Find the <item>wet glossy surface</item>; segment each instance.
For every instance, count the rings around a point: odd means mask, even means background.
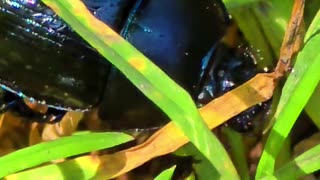
[[[255,57],[251,52],[252,50],[246,45],[246,41],[239,35],[239,46],[234,47],[230,47],[224,44],[220,44],[212,49],[208,54],[207,59],[207,66],[204,66],[199,83],[199,92],[196,103],[200,108],[212,100],[218,97],[242,84],[250,79],[257,73],[256,66]],[[262,108],[259,104],[241,113],[228,121],[227,124],[238,131],[245,132],[253,128],[253,121],[256,114],[260,112]]]
[[[59,108],[86,109],[96,105],[99,101],[104,88],[109,68],[108,64],[103,62],[100,56],[78,36],[60,19],[48,8],[39,4],[39,2],[30,0],[26,1],[0,0],[0,83],[4,85],[11,90],[16,92],[21,96],[26,96],[46,104]]]
[[[98,105],[99,117],[109,122],[114,129],[143,128],[158,126],[166,122],[167,117],[127,80],[116,68],[112,67],[98,55],[95,50],[88,45],[48,8],[35,0],[0,0],[0,82],[5,90],[13,92],[18,96],[26,96],[54,108],[65,109],[69,108],[83,110]],[[243,83],[255,74],[255,67],[251,53],[243,48],[233,48],[225,46],[220,40],[224,34],[229,21],[228,15],[220,1],[204,0],[199,1],[193,0],[186,1],[182,0],[158,0],[82,0],[91,12],[98,18],[109,25],[165,71],[172,78],[192,95],[196,103],[200,107],[215,98]],[[248,121],[255,113],[257,109],[253,109],[234,119],[235,124],[247,129]],[[27,112],[26,106],[16,104],[11,106],[19,111]]]
[[[195,97],[195,87],[198,80],[203,58],[211,47],[218,42],[223,35],[226,27],[227,15],[220,1],[204,0],[191,0],[187,1],[183,0],[152,0],[146,1],[137,1],[122,31],[121,35],[130,42],[160,67],[172,78]],[[99,110],[100,118],[108,120],[115,128],[132,127],[130,128],[157,126],[166,122],[167,117],[140,92],[117,70],[113,69],[111,74],[110,74],[103,100]]]

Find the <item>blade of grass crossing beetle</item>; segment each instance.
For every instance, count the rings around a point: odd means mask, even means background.
[[[319,67],[320,69],[320,52],[313,50],[320,45],[320,33],[315,33],[306,43],[304,47],[298,55],[297,58],[296,63],[284,86],[278,107],[274,117],[277,120],[269,136],[264,150],[258,166],[256,178],[261,178],[265,174],[270,175],[274,172],[274,168],[275,160],[281,148],[280,144],[281,145],[284,141],[288,135],[295,121],[302,110],[308,101],[314,90],[319,82],[320,78]],[[319,32],[320,29],[320,22],[317,27]]]
[[[237,174],[231,161],[221,144],[212,134],[203,121],[190,96],[187,92],[180,87],[142,54],[107,26],[95,18],[85,7],[81,1],[75,0],[42,0],[59,15],[78,33],[94,47],[107,59],[129,78],[129,80],[147,96],[151,100],[165,112],[173,121],[186,135],[190,140],[214,165],[221,174],[223,176],[231,178],[237,177]],[[225,170],[227,166],[228,171]]]
[[[56,179],[63,177],[62,171],[66,174],[72,174],[72,173],[85,171],[87,177],[82,179],[103,178],[107,179],[113,178],[130,171],[152,159],[173,152],[188,142],[187,137],[171,122],[170,122],[151,136],[148,140],[143,143],[128,149],[109,155],[105,155],[97,157],[93,161],[91,157],[80,157],[57,164],[37,168],[29,170],[6,177],[7,180],[21,178],[32,177],[41,173],[49,177]],[[223,96],[219,97],[203,107],[199,110],[211,129],[216,127],[232,117],[236,114],[244,110],[248,106],[262,102],[271,98],[273,90],[275,86],[273,73],[269,74],[261,74],[256,76],[252,79],[239,87],[229,92]],[[210,173],[210,178],[219,177],[219,174],[210,162],[204,157],[210,166],[211,169],[204,171]],[[70,170],[69,165],[77,164],[78,170]],[[255,89],[261,91],[257,94],[247,90],[250,89]],[[97,170],[92,168],[94,161],[97,167],[104,167]],[[243,96],[240,101],[239,98],[236,103],[231,101],[235,101],[240,94]],[[200,171],[201,175],[206,175],[201,172]],[[209,169],[207,165],[205,169]],[[231,102],[231,104],[224,102]],[[52,166],[59,166],[57,168]],[[240,109],[236,110],[235,107]]]

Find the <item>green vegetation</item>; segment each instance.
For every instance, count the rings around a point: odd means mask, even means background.
[[[141,53],[111,30],[107,29],[105,32],[97,31],[88,17],[74,15],[78,4],[71,0],[43,0],[43,2],[50,6],[85,39],[113,64],[125,74],[142,92],[165,112],[179,129],[187,136],[194,147],[184,147],[186,154],[192,154],[202,160],[195,168],[201,178],[206,179],[208,175],[210,179],[250,179],[244,149],[241,141],[241,135],[225,128],[224,133],[230,141],[230,146],[234,161],[232,162],[227,152],[221,143],[206,126],[188,93],[180,87]],[[272,118],[275,122],[268,134],[257,169],[255,179],[294,179],[314,172],[320,169],[320,145],[315,146],[288,162],[284,162],[280,167],[276,166],[278,156],[288,138],[294,124],[305,107],[306,111],[314,122],[319,127],[318,107],[319,99],[320,61],[320,51],[317,50],[320,44],[320,3],[316,0],[307,2],[306,14],[312,22],[306,22],[307,29],[303,47],[297,56],[291,72],[286,79],[283,87],[279,87],[281,91],[281,96],[275,112]],[[261,56],[266,58],[258,60],[260,66],[274,67],[279,55],[282,40],[292,9],[292,0],[281,1],[275,0],[224,0],[226,6],[250,43],[257,49],[261,49]],[[0,173],[1,177],[56,159],[64,158],[114,146],[132,140],[129,136],[119,133],[89,133],[61,138],[57,140],[36,145],[26,148],[0,158]],[[14,178],[23,179],[34,176],[54,173],[58,173],[60,167],[65,167],[64,172],[72,173],[74,167],[69,163],[69,172],[66,164],[62,166],[48,165],[13,175]],[[87,169],[81,169],[82,165],[77,164],[83,173],[79,177],[85,179],[96,177],[97,168]],[[171,177],[174,167],[156,177],[159,179],[167,179]],[[67,177],[62,174],[55,177],[62,179]],[[285,152],[290,156],[291,152]]]

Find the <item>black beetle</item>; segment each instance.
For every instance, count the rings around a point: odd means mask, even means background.
[[[32,116],[37,115],[22,102],[21,97],[32,102],[44,104],[50,108],[44,115],[38,114],[41,120],[48,119],[54,122],[60,119],[65,111],[76,110],[86,110],[98,106],[100,117],[111,122],[115,128],[133,128],[137,126],[138,121],[142,121],[143,127],[157,126],[167,117],[140,92],[115,68],[108,63],[91,47],[85,42],[62,20],[50,9],[37,0],[0,0],[0,83],[2,88],[12,95],[5,92],[3,110],[9,109]],[[218,53],[209,54],[220,49],[229,49],[222,47],[220,42],[229,21],[229,16],[220,0],[135,0],[82,0],[95,16],[110,26],[157,64],[172,78],[192,95],[195,100],[199,100],[198,93],[209,92],[207,87],[212,87],[230,80],[231,72],[242,67],[241,58],[234,57],[238,55],[227,55],[232,57],[222,57],[226,62],[219,63],[220,68],[230,69],[226,76],[216,76],[208,81],[210,69],[217,69],[217,63],[211,63]],[[249,73],[240,78],[242,82],[252,76],[255,68],[250,66]],[[229,85],[218,85],[222,90]],[[224,67],[229,62],[233,68]],[[230,63],[227,59],[237,59]],[[220,90],[214,97],[219,94]]]

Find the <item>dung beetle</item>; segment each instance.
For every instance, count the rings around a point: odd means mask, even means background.
[[[66,111],[86,111],[96,106],[100,118],[109,122],[117,129],[134,128],[140,123],[139,128],[158,126],[168,118],[140,92],[114,67],[106,61],[49,8],[37,0],[0,0],[0,83],[3,90],[1,111],[9,110],[46,122],[54,122],[59,121]],[[229,16],[220,0],[127,0],[83,0],[88,9],[98,18],[110,26],[124,38],[131,43],[148,57],[181,86],[189,92],[197,104],[201,104],[204,91],[211,94],[210,99],[220,94],[213,88],[223,89],[230,86],[223,84],[236,76],[232,73],[242,67],[241,58],[234,54],[221,58],[215,52],[225,51],[221,41],[229,22]],[[43,104],[48,108],[43,112],[36,112],[28,107],[25,102]],[[238,82],[246,80],[254,74],[254,67],[250,67],[249,74],[243,75]],[[216,75],[218,67],[230,70],[225,76]],[[215,58],[223,59],[221,63],[215,62]],[[227,59],[236,59],[231,62]],[[210,75],[214,68],[215,73]]]

